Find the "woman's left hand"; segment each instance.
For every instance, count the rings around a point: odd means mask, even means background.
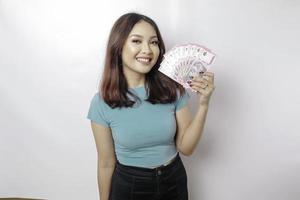
[[[200,105],[208,104],[211,96],[215,88],[214,83],[214,74],[211,72],[200,73],[199,76],[195,77],[193,77],[191,81],[188,81],[188,83],[192,89],[196,90],[199,95],[200,99],[199,100]]]

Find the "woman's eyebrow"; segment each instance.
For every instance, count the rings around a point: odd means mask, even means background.
[[[138,34],[131,34],[130,37],[134,36],[137,37],[143,38],[143,36]],[[149,37],[152,39],[153,38],[157,38],[157,36],[156,35]]]

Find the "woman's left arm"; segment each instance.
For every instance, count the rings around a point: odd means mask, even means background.
[[[189,83],[192,89],[196,90],[199,98],[198,105],[198,109],[193,120],[189,110],[188,106],[186,106],[180,110],[176,112],[177,129],[176,140],[176,146],[179,151],[186,156],[190,156],[193,152],[197,145],[201,137],[203,130],[208,109],[209,105],[210,98],[215,88],[214,83],[214,74],[210,72],[206,72],[201,75],[201,74],[197,77],[193,77],[192,81]]]

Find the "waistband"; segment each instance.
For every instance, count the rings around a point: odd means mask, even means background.
[[[116,169],[121,171],[123,170],[127,172],[128,173],[132,172],[133,174],[151,176],[163,173],[163,171],[167,171],[175,166],[180,162],[181,162],[181,159],[178,152],[177,154],[173,160],[167,165],[163,165],[153,168],[148,168],[133,166],[129,166],[121,164],[117,159],[116,165]]]
[[[162,166],[167,166],[168,165],[175,160],[178,153],[178,151],[175,156],[170,159],[170,160],[165,163],[161,165],[149,167],[147,168],[151,168],[151,169]]]

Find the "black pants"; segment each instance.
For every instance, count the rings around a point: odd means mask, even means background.
[[[110,193],[109,200],[188,200],[187,177],[185,168],[181,159],[178,152],[176,157],[170,164],[152,169],[139,167],[127,166],[122,164],[117,161],[115,169],[113,173],[111,184],[111,189]]]

